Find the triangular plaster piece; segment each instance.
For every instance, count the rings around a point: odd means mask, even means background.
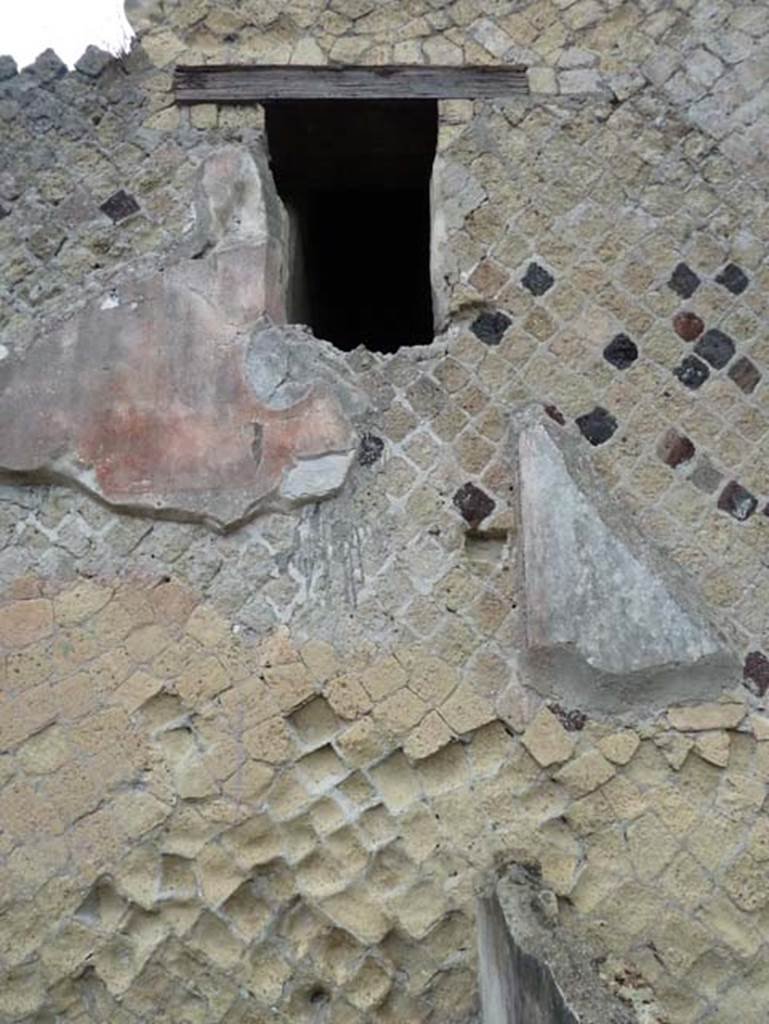
[[[629,517],[595,480],[578,454],[569,451],[569,436],[528,415],[518,436],[519,471],[527,642],[532,664],[544,671],[553,689],[586,698],[585,686],[594,692],[596,684],[609,703],[643,701],[659,691],[666,696],[705,696],[733,684],[736,663],[693,590],[675,574],[665,568],[658,552],[624,521]]]

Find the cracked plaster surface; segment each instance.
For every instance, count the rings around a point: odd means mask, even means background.
[[[186,242],[190,256],[163,272],[117,289],[59,326],[41,334],[22,357],[6,359],[0,407],[0,468],[30,478],[75,484],[117,507],[170,518],[196,519],[223,530],[262,510],[284,510],[334,493],[343,485],[357,443],[350,416],[365,407],[332,349],[296,329],[274,326],[283,320],[283,214],[262,157],[232,145],[214,152],[202,165],[196,200],[198,228]]]

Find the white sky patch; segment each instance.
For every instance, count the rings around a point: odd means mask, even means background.
[[[21,68],[33,62],[40,53],[50,47],[71,67],[90,43],[115,54],[127,48],[133,33],[124,15],[123,0],[0,0],[0,11],[3,15],[0,37],[0,54],[10,54]]]

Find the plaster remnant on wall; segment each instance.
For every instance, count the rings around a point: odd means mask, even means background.
[[[184,520],[199,520],[222,530],[264,509],[281,510],[334,493],[343,483],[358,443],[349,418],[364,409],[364,400],[346,384],[342,364],[331,349],[297,329],[273,326],[284,319],[284,215],[269,179],[264,156],[235,145],[216,149],[202,165],[196,202],[198,226],[187,258],[165,272],[121,287],[36,339],[22,359],[11,355],[0,405],[0,468],[32,478],[74,484],[119,508]]]
[[[527,642],[532,667],[555,687],[578,692],[583,703],[596,700],[614,707],[647,701],[658,684],[686,697],[687,686],[696,682],[697,694],[714,693],[737,680],[737,664],[682,582],[666,575],[659,555],[623,521],[622,512],[591,477],[582,457],[570,448],[565,432],[538,422],[532,410],[525,411],[518,438]]]

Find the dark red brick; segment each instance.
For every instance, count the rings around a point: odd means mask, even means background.
[[[763,697],[769,689],[769,661],[761,651],[752,651],[747,656],[744,663],[743,676],[745,683],[756,695]]]
[[[657,447],[657,452],[662,461],[673,469],[691,460],[696,450],[692,441],[686,436],[681,434],[674,428],[670,428],[662,437]]]
[[[695,341],[703,332],[705,328],[704,321],[693,312],[680,312],[673,317],[673,326],[676,332],[683,341],[690,342]]]

